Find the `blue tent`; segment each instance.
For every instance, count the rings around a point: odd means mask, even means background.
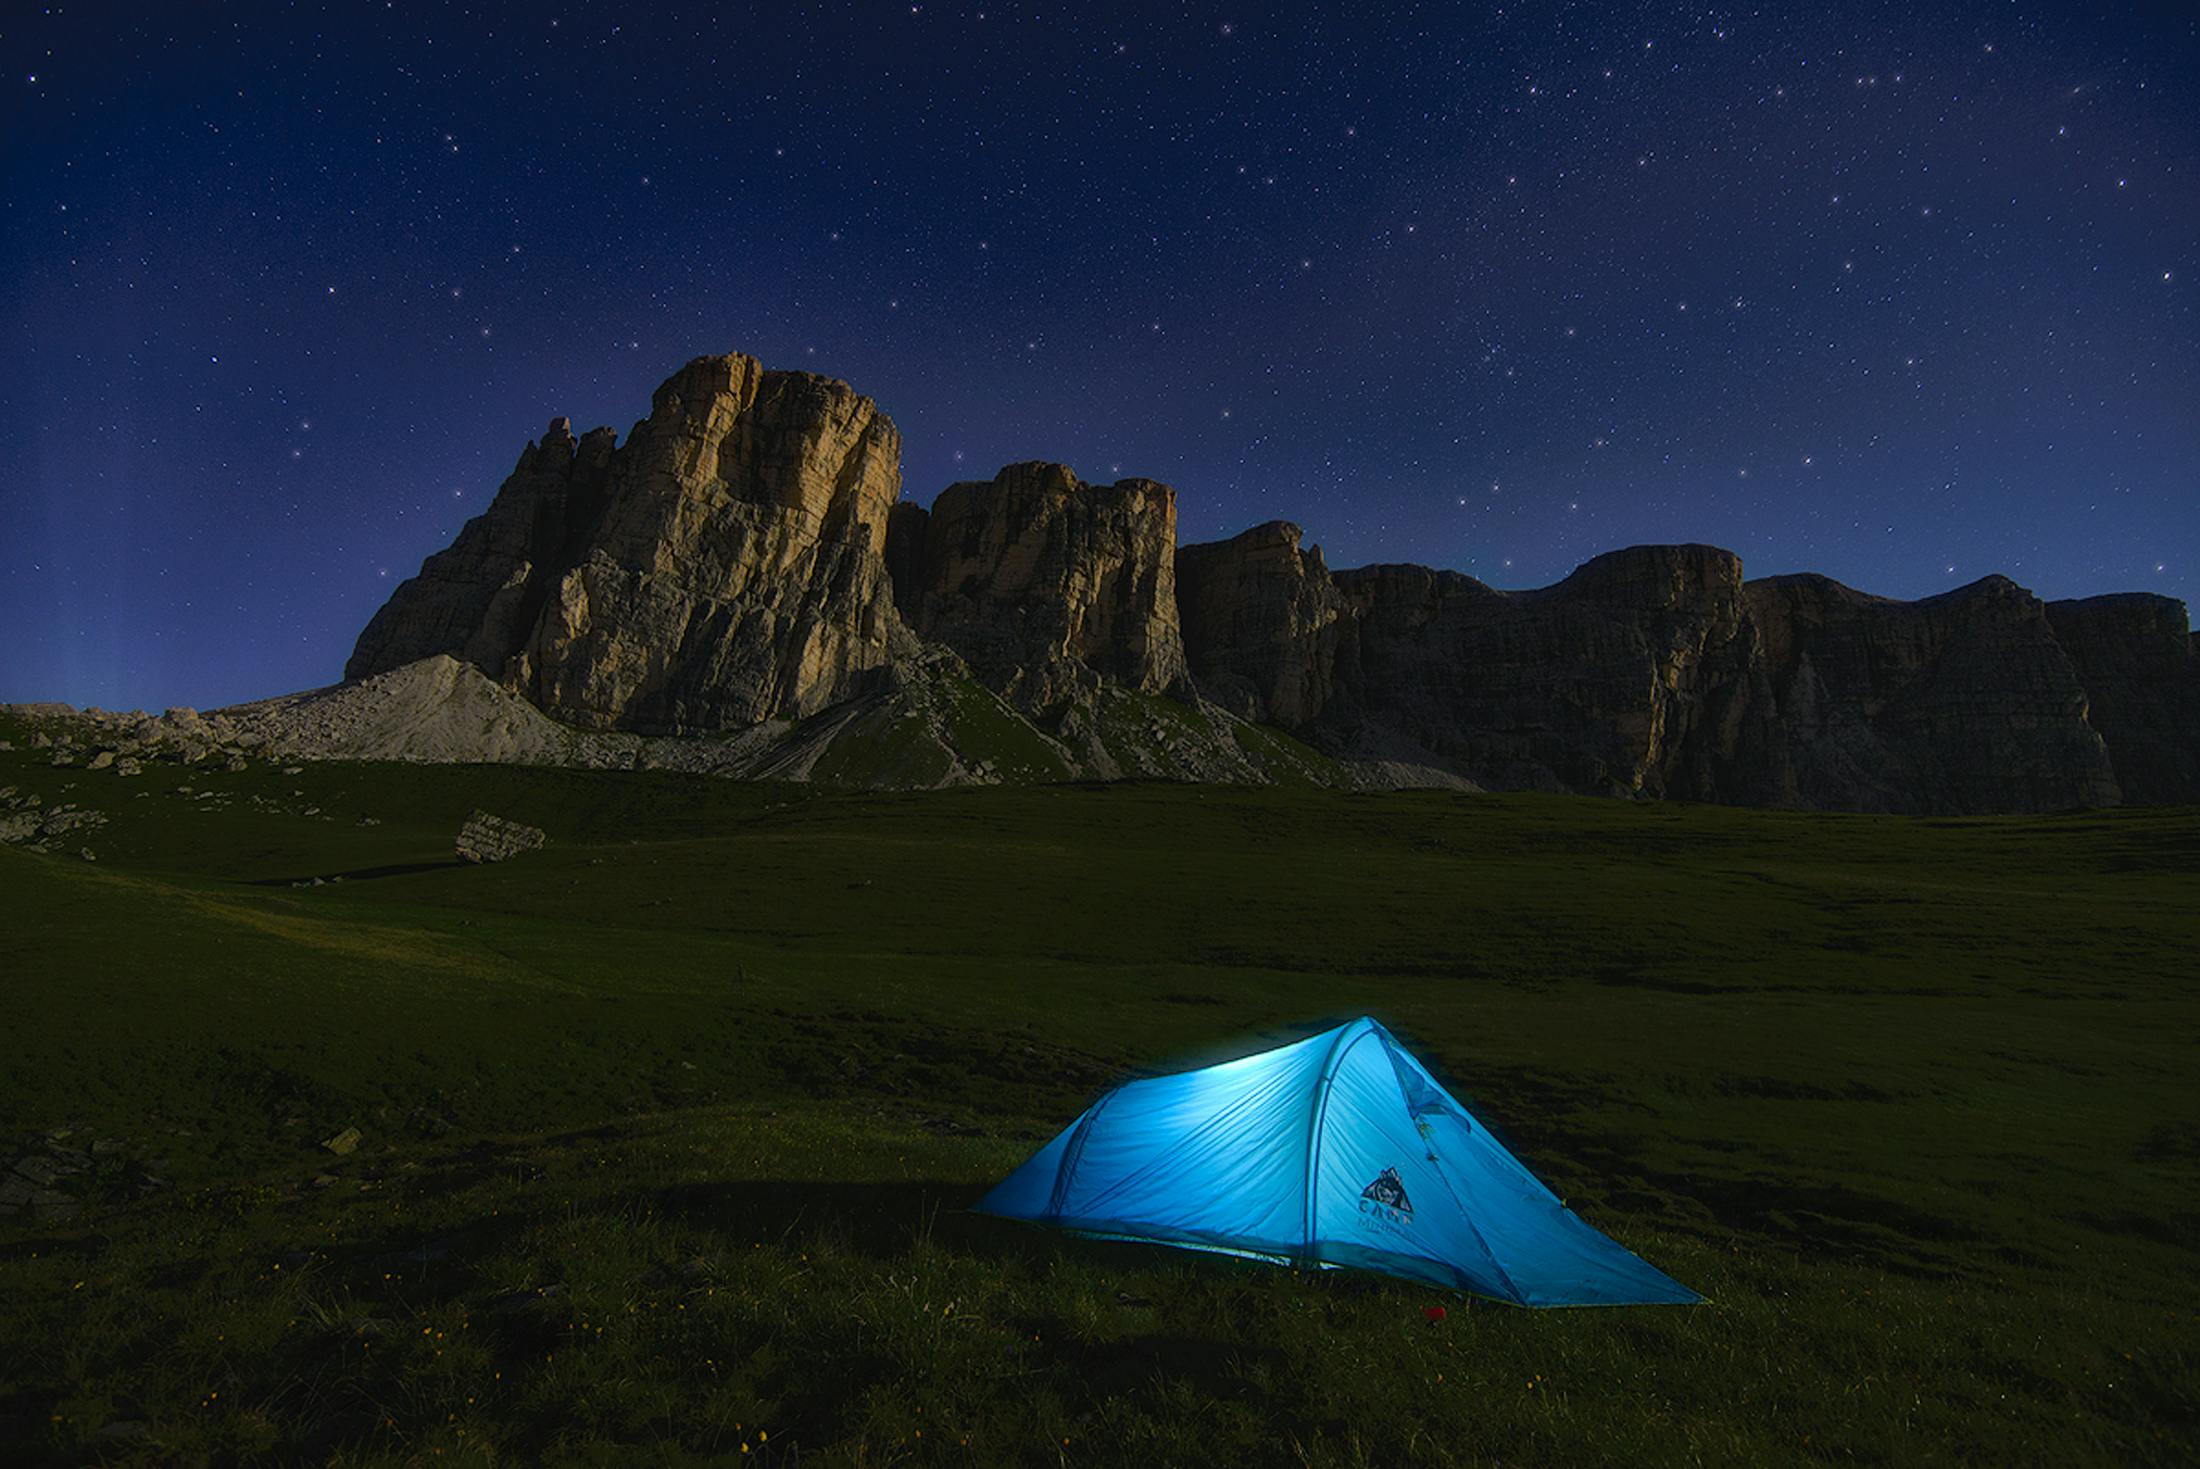
[[[978,1203],[979,1212],[1049,1224],[1087,1236],[1162,1243],[1316,1268],[1356,1267],[1529,1306],[1695,1303],[1701,1298],[1582,1221],[1533,1176],[1376,1021],[1364,1017],[1306,1040],[1203,1069],[1127,1083],[1109,1092]]]

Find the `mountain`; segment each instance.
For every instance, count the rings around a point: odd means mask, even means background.
[[[1278,522],[1179,552],[1179,591],[1193,673],[1202,691],[1245,719],[1274,723],[1326,750],[1429,761],[1492,785],[1751,804],[1895,812],[2026,811],[2199,799],[2200,675],[2181,602],[2147,595],[2047,604],[1998,575],[1920,602],[1880,599],[1810,574],[1745,581],[1736,555],[1706,546],[1635,547],[1594,558],[1552,588],[1501,592],[1461,574],[1400,565],[1331,573],[1293,525]],[[2105,718],[2091,718],[2090,688],[2102,690]]]
[[[339,687],[196,717],[187,738],[316,756],[548,760],[897,785],[1119,777],[1517,788],[1842,810],[1953,814],[2200,801],[2200,661],[2182,602],[2141,593],[2046,604],[2002,576],[1912,603],[1875,597],[1814,575],[1745,580],[1738,556],[1706,545],[1632,547],[1596,557],[1550,588],[1505,592],[1457,572],[1402,564],[1332,571],[1295,525],[1275,520],[1222,542],[1177,546],[1175,491],[1146,479],[1087,485],[1061,464],[1025,463],[943,490],[929,509],[900,500],[899,432],[873,401],[835,380],[730,355],[696,358],[666,381],[622,445],[607,427],[576,437],[563,417],[526,448],[489,508],[397,590],[362,632]]]

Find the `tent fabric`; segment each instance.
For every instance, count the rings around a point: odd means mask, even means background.
[[[1511,1155],[1380,1023],[1365,1017],[1305,1040],[1204,1069],[1130,1082],[1107,1093],[976,1205],[981,1213],[1038,1222],[1092,1237],[1153,1242],[1315,1268],[1360,1268],[1532,1307],[1695,1303],[1703,1299],[1582,1221]]]

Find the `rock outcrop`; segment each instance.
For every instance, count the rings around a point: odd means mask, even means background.
[[[1739,559],[1710,547],[1643,547],[1599,556],[1556,587],[1505,593],[1459,573],[1395,564],[1330,574],[1316,549],[1301,553],[1299,528],[1278,521],[1225,542],[1183,548],[1178,565],[1189,657],[1199,684],[1246,717],[1299,731],[1324,746],[1375,758],[1407,756],[1462,771],[1487,784],[1644,796],[1700,795],[1719,782],[1744,727],[1752,639],[1742,603]]]
[[[392,597],[363,634],[345,673],[356,680],[444,652],[471,664],[559,720],[583,728],[665,732],[723,728],[815,712],[852,694],[892,656],[900,628],[883,557],[888,514],[900,491],[899,434],[871,400],[834,380],[798,372],[766,371],[751,357],[699,357],[664,383],[623,447],[601,428],[574,442],[563,420],[525,454],[492,505]]]
[[[109,817],[98,811],[85,809],[70,801],[48,806],[35,794],[19,793],[13,785],[0,788],[0,845],[21,845],[35,852],[45,852],[81,835],[87,835],[105,825]]]
[[[1821,576],[1763,578],[1745,588],[1771,688],[1771,746],[1761,764],[1764,798],[1778,804],[1884,811],[2036,811],[2115,804],[2122,797],[2102,736],[2088,722],[2088,698],[2038,599],[2006,578],[1991,577],[1939,596],[1909,603],[1869,596]]]
[[[2088,721],[2104,741],[2124,801],[2136,804],[2200,804],[2200,639],[2189,631],[2187,608],[2180,600],[2151,594],[2134,593],[2047,603],[2046,618],[2088,698]]]
[[[899,434],[873,402],[836,381],[804,373],[764,372],[751,357],[699,358],[657,390],[652,410],[620,453],[609,501],[584,558],[563,576],[533,629],[515,684],[547,711],[584,727],[666,731],[714,729],[815,712],[857,691],[865,674],[886,664],[899,628],[882,554],[889,510],[900,490]]]
[[[1183,639],[1188,651],[1197,650],[1200,691],[1241,717],[1291,727],[1309,725],[1326,708],[1334,691],[1344,603],[1316,546],[1301,550],[1302,531],[1290,522],[1272,521],[1243,532],[1229,541],[1181,547],[1176,556],[1176,582]]]
[[[454,846],[456,857],[473,865],[499,862],[543,846],[547,836],[541,829],[476,809],[469,816],[458,833]]]
[[[502,678],[508,660],[524,646],[545,599],[603,510],[615,446],[613,430],[600,427],[576,442],[568,418],[553,418],[541,442],[530,442],[486,511],[468,522],[450,547],[428,558],[419,575],[400,585],[363,631],[345,668],[346,680],[359,680],[442,653],[472,664],[492,678]]]
[[[1705,546],[1636,547],[1599,556],[1551,588],[1503,593],[1461,574],[1393,565],[1343,573],[1335,579],[1357,626],[1353,708],[1332,702],[1331,722],[1365,748],[1393,731],[1485,784],[1642,797],[1704,797],[1732,743],[1746,693],[1751,637],[1740,598],[1741,564],[1731,553]]]
[[[1006,467],[991,481],[953,484],[940,494],[928,514],[903,512],[888,559],[898,569],[898,603],[917,633],[953,649],[980,680],[1027,711],[1048,711],[1106,681],[1137,692],[1159,693],[1183,688],[1186,668],[1177,614],[1174,490],[1149,480],[1129,479],[1110,485],[1087,485],[1058,463],[1023,463]]]
[[[1279,725],[1336,754],[1403,755],[1459,771],[1487,785],[1821,808],[1899,812],[2027,811],[2199,798],[2200,723],[2192,715],[2200,694],[2181,605],[2161,599],[2098,599],[2049,607],[2002,577],[1915,603],[1872,597],[1815,575],[1742,581],[1738,558],[1708,546],[1640,547],[1600,556],[1549,589],[1503,593],[1457,573],[1384,565],[1331,574],[1290,524],[1273,522],[1225,542],[1183,548],[1178,573],[1188,656],[1200,689],[1248,719]],[[2089,718],[2089,692],[2098,684],[2106,713]]]

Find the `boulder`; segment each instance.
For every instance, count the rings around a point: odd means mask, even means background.
[[[479,864],[501,861],[545,845],[546,836],[543,830],[502,818],[477,809],[469,817],[459,832],[455,845],[456,855],[463,861]]]

